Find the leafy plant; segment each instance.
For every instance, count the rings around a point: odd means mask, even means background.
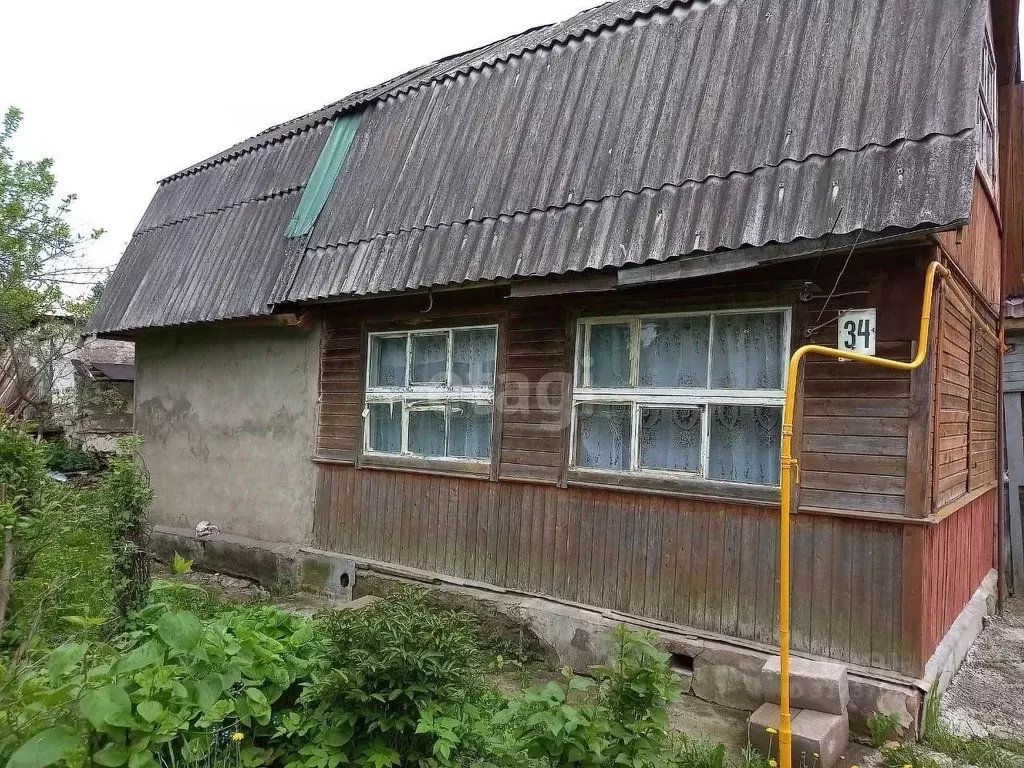
[[[66,438],[61,437],[44,441],[41,445],[46,467],[50,470],[62,472],[67,472],[97,470],[99,464],[96,457],[70,444]]]
[[[879,711],[875,711],[867,718],[867,725],[869,733],[869,741],[874,748],[879,749],[888,742],[896,732],[900,724],[899,716],[894,713],[884,713]]]
[[[724,746],[706,739],[692,739],[684,736],[681,740],[681,746],[676,764],[680,768],[726,768],[726,754]],[[757,765],[750,760],[746,760],[745,766]]]
[[[915,744],[906,744],[882,749],[882,767],[887,768],[921,768],[938,768],[938,762],[921,747]]]
[[[437,610],[428,592],[401,586],[385,599],[361,611],[336,611],[319,616],[316,626],[320,659],[302,696],[303,710],[283,718],[278,734],[293,744],[289,766],[332,767],[344,762],[383,768],[390,765],[425,765],[434,760],[451,760],[457,751],[474,749],[475,724],[479,719],[476,704],[486,698],[481,682],[482,658],[471,617],[463,613]]]

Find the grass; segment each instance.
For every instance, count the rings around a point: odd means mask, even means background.
[[[923,743],[931,750],[945,755],[953,760],[955,766],[973,766],[977,768],[1024,768],[1024,740],[997,736],[963,736],[954,732],[943,723],[940,716],[940,698],[934,688],[926,702]],[[910,765],[914,768],[930,768],[935,763],[906,761],[901,764],[894,762],[890,764],[900,768],[904,765]],[[888,754],[883,750],[886,760],[885,766],[889,768]]]

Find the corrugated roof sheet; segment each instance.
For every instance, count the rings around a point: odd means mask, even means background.
[[[819,237],[828,232],[841,208],[837,232],[952,225],[968,216],[974,160],[973,131],[985,4],[980,0],[874,0],[724,0],[691,2],[620,0],[552,25],[426,66],[253,138],[165,180],[140,227],[139,240],[157,228],[206,210],[212,218],[232,217],[228,200],[305,183],[330,117],[357,106],[365,111],[350,156],[304,251],[277,244],[278,284],[262,300],[285,302],[517,276],[530,276],[671,259],[688,253]],[[146,310],[134,299],[104,299],[99,330],[192,321],[261,311],[259,292],[212,301],[212,297],[179,288]],[[192,263],[214,282],[232,286],[231,276],[254,265],[228,241],[250,233],[209,223],[189,241]],[[137,283],[191,282],[170,243],[150,241],[130,245],[125,269],[161,274]],[[269,279],[275,258],[265,257],[259,279]],[[209,248],[214,229],[223,240],[216,250]]]

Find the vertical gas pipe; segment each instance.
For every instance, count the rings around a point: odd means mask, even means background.
[[[949,276],[949,270],[936,260],[929,264],[926,272],[918,346],[914,359],[908,362],[875,357],[818,345],[806,345],[799,348],[791,356],[788,368],[782,430],[781,460],[780,577],[780,709],[779,746],[780,768],[792,768],[792,739],[789,680],[790,656],[790,594],[791,590],[790,531],[791,498],[793,481],[799,486],[799,464],[792,452],[793,427],[799,370],[802,359],[811,353],[893,369],[909,371],[919,367],[927,357],[933,294],[936,274],[943,278]],[[973,306],[968,302],[968,307],[974,312]]]

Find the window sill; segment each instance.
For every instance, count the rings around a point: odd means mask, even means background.
[[[486,478],[490,476],[492,467],[491,461],[464,461],[449,459],[432,459],[420,457],[363,453],[358,463],[360,467],[380,469],[390,469],[428,474],[455,475],[469,477]]]
[[[752,505],[778,507],[780,502],[780,488],[776,486],[762,486],[723,482],[691,477],[668,477],[657,475],[617,473],[576,468],[568,470],[567,483],[571,486],[611,489],[632,492],[679,496],[704,500],[729,501]]]

